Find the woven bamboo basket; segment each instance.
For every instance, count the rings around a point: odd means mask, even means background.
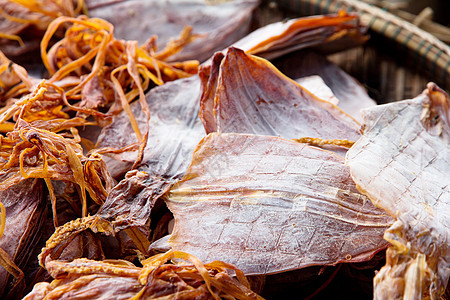
[[[268,23],[292,17],[320,14],[334,13],[340,10],[358,13],[362,24],[368,27],[368,32],[372,38],[363,46],[329,56],[331,60],[357,79],[367,88],[370,96],[380,104],[414,97],[424,90],[427,82],[433,81],[446,91],[450,91],[450,47],[433,35],[395,15],[375,6],[356,0],[279,0],[273,1],[265,0],[258,15],[260,23]]]

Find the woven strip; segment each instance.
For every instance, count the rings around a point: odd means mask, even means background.
[[[299,14],[307,15],[334,13],[342,9],[351,12],[355,12],[359,14],[362,25],[366,26],[371,30],[384,36],[414,53],[415,62],[418,64],[419,68],[426,68],[432,78],[430,80],[435,81],[445,89],[450,89],[450,47],[429,33],[408,22],[403,20],[396,16],[377,7],[355,0],[276,0],[279,6]]]

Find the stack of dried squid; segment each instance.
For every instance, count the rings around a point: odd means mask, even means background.
[[[385,266],[375,275],[373,295],[378,299],[442,297],[450,274],[448,242],[449,214],[449,150],[450,116],[448,95],[432,83],[415,99],[377,106],[361,85],[321,55],[364,43],[367,38],[355,15],[345,14],[308,17],[264,26],[238,41],[247,31],[257,1],[233,1],[211,5],[201,1],[111,1],[70,2],[77,9],[53,14],[39,43],[46,74],[42,79],[29,76],[26,70],[2,54],[0,58],[1,142],[0,187],[2,191],[0,254],[0,291],[5,298],[48,299],[56,298],[85,299],[169,299],[257,299],[264,295],[265,276],[322,266],[364,263],[388,247]],[[28,7],[18,0],[1,5],[4,18],[14,23],[24,19],[23,10],[31,21],[37,12],[43,12],[40,0]],[[302,48],[291,62],[291,80],[267,60]],[[18,30],[0,36],[2,43],[27,42]],[[22,6],[17,15],[7,9],[11,4]],[[91,18],[76,15],[87,10]],[[147,10],[156,16],[149,19]]]

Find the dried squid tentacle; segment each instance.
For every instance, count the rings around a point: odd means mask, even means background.
[[[87,210],[86,189],[85,191],[86,183],[84,177],[83,167],[80,160],[77,156],[74,150],[70,145],[66,145],[66,147],[68,158],[69,164],[72,170],[75,181],[78,185],[81,191],[82,209],[82,217],[86,217],[87,215]]]
[[[141,262],[143,264],[143,268],[139,276],[139,282],[143,285],[151,286],[151,280],[156,274],[159,268],[165,264],[168,260],[179,260],[190,261],[193,265],[186,265],[186,268],[191,268],[199,273],[200,277],[204,282],[210,294],[216,299],[220,299],[223,294],[240,299],[264,299],[251,291],[249,283],[247,279],[242,272],[233,265],[220,261],[216,261],[206,264],[193,255],[185,252],[169,250],[171,251],[153,256]],[[230,278],[224,270],[231,270],[236,273],[237,281]],[[132,299],[140,299],[145,290],[145,287],[140,293]],[[189,278],[187,274],[180,274],[177,276]],[[212,274],[210,270],[215,270],[218,274]]]
[[[142,136],[141,145],[139,148],[138,157],[133,165],[133,169],[139,165],[143,159],[145,146],[146,146],[148,139],[150,127],[149,123],[150,117],[150,112],[142,86],[138,71],[138,68],[136,64],[137,54],[137,42],[129,42],[127,45],[127,55],[128,57],[127,70],[137,87],[139,92],[139,102],[142,109],[144,113],[146,120],[146,130],[143,137]]]
[[[73,181],[79,185],[84,215],[87,215],[86,194],[85,190],[88,190],[95,202],[102,204],[106,198],[107,190],[111,189],[112,181],[100,156],[96,154],[90,159],[82,154],[82,149],[80,145],[81,139],[75,127],[92,124],[81,118],[65,119],[69,116],[61,111],[62,103],[66,102],[64,90],[43,80],[36,87],[31,94],[18,101],[1,115],[2,120],[7,120],[13,116],[17,118],[13,131],[8,134],[8,142],[1,145],[2,150],[9,153],[5,163],[1,166],[2,174],[5,178],[0,185],[3,190],[28,177],[45,178],[52,198],[50,179]],[[54,100],[57,105],[50,109],[40,111],[42,119],[35,119],[33,115],[37,106],[40,110],[43,103],[50,103]],[[109,187],[102,187],[103,182],[108,183]],[[54,202],[52,212],[56,215]],[[83,166],[89,160],[88,168]],[[20,174],[15,174],[17,167]],[[102,191],[98,195],[97,191]]]
[[[51,78],[55,78],[80,67],[86,62],[87,62],[97,54],[101,50],[103,50],[103,47],[93,48],[89,53],[88,58],[84,57],[79,58],[79,60],[75,61],[64,68],[63,71],[55,69],[50,63],[47,48],[49,44],[51,38],[56,32],[62,23],[69,22],[82,25],[90,29],[99,31],[104,30],[108,33],[105,37],[112,37],[112,25],[105,21],[100,19],[89,19],[89,21],[84,17],[76,18],[64,17],[64,16],[56,19],[49,25],[41,43],[41,52],[42,60],[45,66],[53,76],[58,72],[57,76]]]
[[[127,67],[123,66],[119,68],[116,68],[111,74],[111,79],[119,96],[122,106],[123,109],[127,114],[130,119],[130,122],[138,140],[141,141],[143,137],[141,132],[138,126],[134,116],[132,112],[127,99],[119,81],[118,80],[115,76],[115,74],[121,70],[126,68]]]
[[[19,45],[19,46],[24,47],[25,45],[21,37],[17,35],[12,34],[0,33],[0,38],[2,38],[17,41]]]
[[[83,0],[77,0],[74,7],[74,1],[70,0],[56,1],[50,3],[46,3],[41,1],[31,0],[33,1],[27,0],[28,1],[20,0],[13,0],[9,1],[27,8],[31,12],[36,12],[44,16],[48,16],[54,18],[58,17],[62,13],[69,15],[74,16],[84,10],[85,5]],[[31,23],[37,23],[40,21],[37,19],[23,19],[8,15],[8,18],[16,22]]]
[[[6,223],[6,211],[4,206],[2,202],[0,200],[0,210],[1,208],[0,217],[0,238],[2,237],[5,229]]]
[[[24,277],[24,274],[22,270],[15,264],[13,260],[8,253],[6,253],[1,247],[0,250],[0,265],[10,274],[15,278],[15,282],[11,290],[15,290],[14,289],[21,281]]]
[[[44,178],[47,188],[49,192],[50,199],[52,208],[53,222],[53,223],[56,229],[58,226],[58,222],[56,206],[56,195],[55,195],[53,186],[50,179],[46,178]]]
[[[83,258],[74,260],[70,262],[60,261],[49,261],[46,265],[48,272],[56,279],[50,285],[36,284],[32,292],[24,299],[35,299],[58,298],[70,296],[75,299],[83,298],[84,291],[89,291],[91,297],[97,297],[121,299],[170,299],[177,298],[190,299],[194,298],[209,299],[213,297],[217,299],[223,299],[262,300],[263,298],[259,296],[249,288],[245,278],[233,265],[217,261],[205,265],[191,254],[175,251],[171,251],[152,257],[146,260],[143,268],[137,267],[127,261],[117,260],[96,261]],[[237,280],[229,274],[233,272],[237,273]],[[149,279],[142,283],[141,278]],[[186,259],[193,263],[185,263]]]
[[[333,145],[348,148],[349,148],[356,142],[345,139],[330,139],[332,140],[325,139],[306,137],[301,137],[303,138],[293,139],[293,141],[300,143],[304,143],[315,146],[319,146],[320,147],[326,145]]]
[[[66,223],[63,226],[57,227],[55,231],[52,235],[47,241],[45,246],[42,250],[38,257],[39,263],[41,266],[45,268],[47,262],[51,261],[55,258],[52,257],[59,257],[61,253],[65,248],[79,233],[88,229],[93,225],[96,219],[92,216],[76,219]]]

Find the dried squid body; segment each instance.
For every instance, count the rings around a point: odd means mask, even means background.
[[[361,138],[347,153],[346,162],[360,191],[368,196],[376,206],[384,209],[398,220],[385,232],[385,239],[393,245],[387,250],[387,264],[379,271],[374,280],[374,295],[376,299],[438,299],[445,291],[450,273],[449,231],[450,227],[450,113],[448,96],[433,83],[429,83],[426,90],[417,98],[369,108],[364,111],[364,133]]]
[[[166,201],[175,218],[175,226],[169,242],[175,250],[188,251],[206,262],[217,259],[232,263],[247,274],[270,274],[315,265],[328,265],[343,262],[354,262],[368,260],[372,255],[385,247],[386,243],[382,238],[383,233],[392,223],[392,218],[382,210],[374,207],[367,198],[358,192],[341,157],[331,152],[276,137],[241,134],[225,134],[211,133],[201,141],[194,154],[192,162],[183,179],[170,190]]]
[[[279,136],[290,139],[302,137],[310,137],[326,139],[344,139],[355,140],[359,138],[359,123],[336,106],[328,101],[320,99],[294,81],[284,75],[265,59],[250,55],[239,49],[230,47],[224,57],[221,53],[215,55],[212,63],[208,80],[203,82],[203,92],[200,107],[200,117],[207,132],[238,133],[248,133]],[[202,71],[205,77],[208,72],[205,67]]]
[[[239,49],[232,47],[225,54],[215,53],[210,67],[202,67],[200,73],[202,81],[202,96],[200,102],[200,117],[207,132],[234,133],[246,133],[277,136],[315,145],[334,151],[340,155],[344,156],[347,149],[360,135],[359,129],[360,125],[356,120],[331,102],[317,97],[309,91],[277,70],[269,61],[246,53]]]

